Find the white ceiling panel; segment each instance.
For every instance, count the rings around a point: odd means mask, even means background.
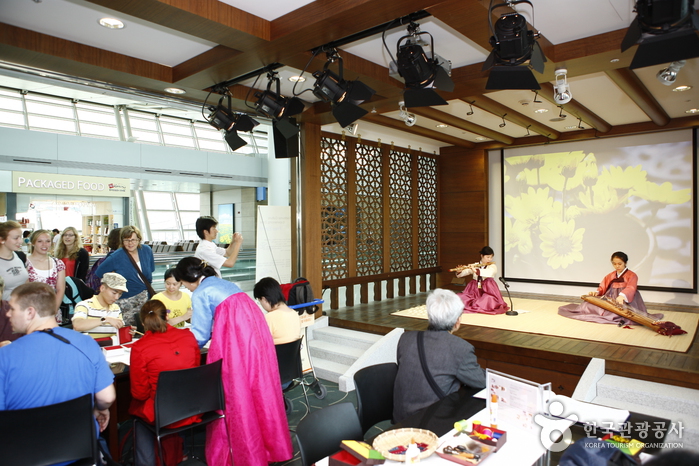
[[[217,0],[219,1],[269,21],[271,21],[306,5],[313,3],[315,0],[264,0],[260,1],[242,0]]]

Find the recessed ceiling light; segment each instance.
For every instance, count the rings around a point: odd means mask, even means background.
[[[618,58],[614,58],[610,60],[610,63],[616,63],[620,61],[620,59]]]
[[[534,113],[540,114],[548,112],[550,110],[543,108],[539,108],[534,111]]]
[[[305,82],[306,78],[302,76],[291,76],[287,79],[291,82]]]
[[[699,108],[693,108],[686,111],[685,112],[685,113],[690,114],[695,114],[699,113]]]
[[[687,91],[693,88],[691,87],[693,86],[685,85],[680,85],[682,86],[678,86],[672,90],[675,92],[680,92]]]
[[[488,140],[488,138],[481,136],[474,138],[478,141],[484,141]]]
[[[565,129],[575,129],[579,127],[575,125],[574,125],[570,126],[565,126]]]
[[[113,29],[121,29],[125,27],[124,23],[118,19],[105,17],[100,19],[99,22],[100,25],[106,28]]]
[[[166,92],[174,94],[182,94],[186,93],[186,91],[179,88],[169,87],[164,89]]]
[[[436,127],[439,128],[446,128],[449,126],[446,124],[437,124]]]

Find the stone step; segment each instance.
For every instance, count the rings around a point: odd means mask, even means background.
[[[346,345],[348,344],[340,344],[324,340],[313,340],[308,343],[310,354],[313,362],[319,359],[335,362],[349,366],[364,353],[365,349]]]
[[[330,381],[338,384],[340,377],[350,366],[340,363],[322,359],[314,359],[313,362],[315,377],[321,379]]]
[[[622,400],[627,403],[639,406],[644,406],[669,412],[679,413],[699,419],[699,390],[667,385],[654,382],[632,379],[606,374],[597,382],[597,398]]]
[[[335,327],[323,327],[325,328],[314,329],[312,339],[324,341],[348,347],[358,348],[364,351],[372,346],[376,342],[381,339],[381,336],[352,330]]]

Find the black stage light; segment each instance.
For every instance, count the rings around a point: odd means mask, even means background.
[[[230,95],[228,95],[228,105],[227,107],[222,104],[223,96],[221,98],[218,105],[209,107],[210,113],[208,120],[209,124],[215,128],[225,132],[224,138],[233,152],[244,146],[248,143],[238,135],[238,131],[247,132],[251,132],[259,123],[255,120],[246,114],[233,112],[231,109]]]
[[[280,80],[276,71],[272,71],[267,74],[268,80],[267,90],[260,92],[254,94],[257,99],[256,108],[258,112],[274,120],[279,120],[286,117],[290,117],[305,111],[305,105],[303,101],[296,97],[286,97],[280,93]],[[276,92],[270,87],[274,84],[276,87]]]
[[[452,92],[454,88],[454,84],[450,76],[451,70],[451,63],[434,53],[433,37],[428,32],[419,32],[419,25],[411,22],[408,28],[408,34],[398,39],[396,61],[391,63],[391,74],[397,73],[405,81],[404,101],[406,107],[413,107],[447,105],[447,102],[434,90],[436,89]],[[423,48],[419,43],[421,35],[428,35],[431,40],[431,58],[426,54]]]
[[[634,11],[638,14],[629,27],[621,45],[622,52],[634,45],[639,44],[629,69],[634,69],[664,63],[679,61],[699,56],[699,38],[696,33],[699,28],[699,18],[694,7],[694,0],[636,0]]]
[[[332,104],[332,114],[341,126],[345,127],[367,114],[368,111],[358,106],[368,100],[375,94],[374,90],[358,80],[350,81],[343,80],[343,64],[342,59],[335,50],[327,53],[328,58],[322,71],[317,71],[312,74],[316,79],[312,93],[321,100]],[[339,61],[339,74],[334,73],[327,67],[335,61]]]
[[[493,9],[505,6],[512,6],[519,3],[526,3],[533,6],[529,0],[520,0],[494,5],[489,8],[488,14],[490,27],[493,34],[489,41],[493,49],[483,65],[482,71],[490,70],[489,78],[485,89],[541,89],[529,66],[523,65],[527,60],[532,68],[541,74],[544,70],[544,63],[547,61],[537,41],[538,34],[528,29],[526,18],[518,13],[509,13],[501,15],[493,27],[491,17]]]

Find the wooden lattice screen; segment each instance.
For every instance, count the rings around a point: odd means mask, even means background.
[[[321,213],[323,280],[339,280],[354,277],[363,277],[428,268],[437,266],[438,209],[437,200],[437,157],[419,151],[400,148],[328,134],[323,134],[321,141]]]

